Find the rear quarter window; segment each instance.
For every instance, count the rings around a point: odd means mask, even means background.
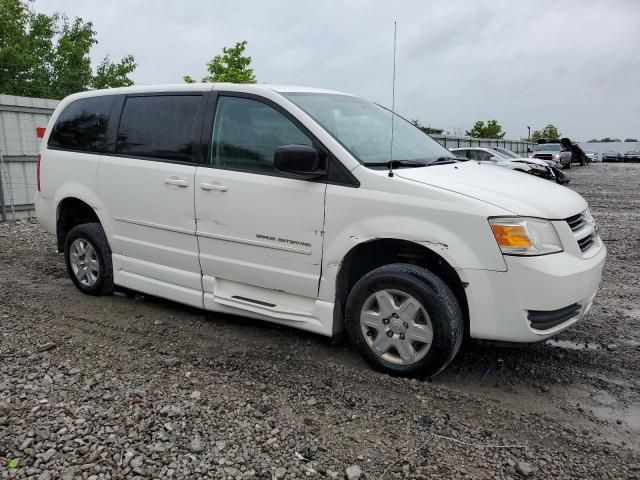
[[[185,162],[193,162],[193,156],[196,120],[202,95],[159,95],[152,96],[128,97],[125,102],[119,124],[116,150],[118,154],[134,157],[147,157],[151,159]]]
[[[54,125],[47,144],[49,148],[93,152],[100,152],[104,151],[110,113],[115,99],[114,95],[106,95],[79,99],[72,102],[61,112]]]

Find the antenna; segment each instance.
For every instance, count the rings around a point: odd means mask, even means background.
[[[397,21],[394,21],[394,30],[393,53],[393,68],[392,91],[392,101],[391,130],[390,153],[389,171],[388,176],[393,178],[393,151],[394,129],[395,105],[395,91],[396,69],[396,49],[397,27]]]

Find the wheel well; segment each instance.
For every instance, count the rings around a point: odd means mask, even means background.
[[[83,201],[76,198],[66,198],[58,205],[58,210],[56,227],[58,251],[62,252],[64,248],[64,243],[67,236],[71,229],[78,225],[86,223],[101,223],[93,208]]]
[[[394,263],[403,263],[416,265],[427,269],[442,279],[453,292],[460,305],[465,322],[465,332],[469,332],[469,315],[467,299],[464,290],[466,286],[461,280],[454,268],[450,265],[438,254],[426,247],[410,241],[395,239],[377,239],[356,246],[345,256],[338,274],[336,284],[336,304],[334,310],[334,333],[336,334],[344,329],[344,314],[347,297],[357,281],[369,272],[382,266]]]

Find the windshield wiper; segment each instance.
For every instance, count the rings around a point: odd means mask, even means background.
[[[385,167],[390,169],[403,168],[412,168],[423,167],[427,165],[426,163],[418,161],[410,160],[394,160],[386,162],[367,162],[363,163],[364,166],[369,167]]]
[[[441,165],[446,164],[457,163],[459,160],[455,157],[440,157],[428,163],[427,162],[426,166]]]

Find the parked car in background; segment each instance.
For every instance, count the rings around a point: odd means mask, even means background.
[[[624,154],[623,162],[627,162],[636,161],[640,161],[640,151],[629,151]]]
[[[570,159],[565,160],[565,164],[561,162],[561,153],[563,149],[562,145],[559,143],[545,143],[543,144],[539,144],[535,146],[532,153],[531,158],[535,158],[543,160],[550,160],[559,163],[563,166],[570,165]]]
[[[621,161],[621,157],[619,153],[615,151],[607,151],[603,153],[602,157],[602,161],[605,162],[617,162]]]
[[[477,147],[469,147],[467,148],[456,148],[449,150],[462,160],[475,160],[481,163],[491,164],[512,170],[520,171],[526,173],[534,173],[534,171],[541,171],[543,170],[538,168],[534,170],[533,164],[519,163],[511,161],[511,159],[506,159],[502,158],[489,148]]]
[[[450,149],[457,156],[469,160],[475,160],[484,163],[490,163],[508,169],[525,172],[548,180],[559,181],[553,168],[547,165],[545,161],[531,158],[524,158],[518,157],[515,153],[508,150],[497,147],[465,147]],[[568,183],[568,178],[562,174],[559,183]],[[556,171],[561,172],[558,168]]]
[[[599,162],[599,156],[597,152],[591,151],[585,151],[583,150],[584,153],[591,163],[592,162]]]
[[[583,166],[591,162],[591,158],[586,155],[579,145],[573,142],[568,138],[565,137],[560,140],[563,149],[560,154],[561,161],[564,165],[564,157],[567,156],[569,157],[569,162],[566,168],[571,168],[571,163],[578,163]]]
[[[534,162],[540,165],[547,166],[551,169],[556,178],[555,179],[558,184],[567,184],[570,180],[568,176],[564,174],[561,170],[562,167],[560,163],[554,160],[544,160],[533,158],[525,158],[510,150],[503,147],[491,147],[491,149],[499,153],[504,158],[509,158],[515,161],[519,161]]]

